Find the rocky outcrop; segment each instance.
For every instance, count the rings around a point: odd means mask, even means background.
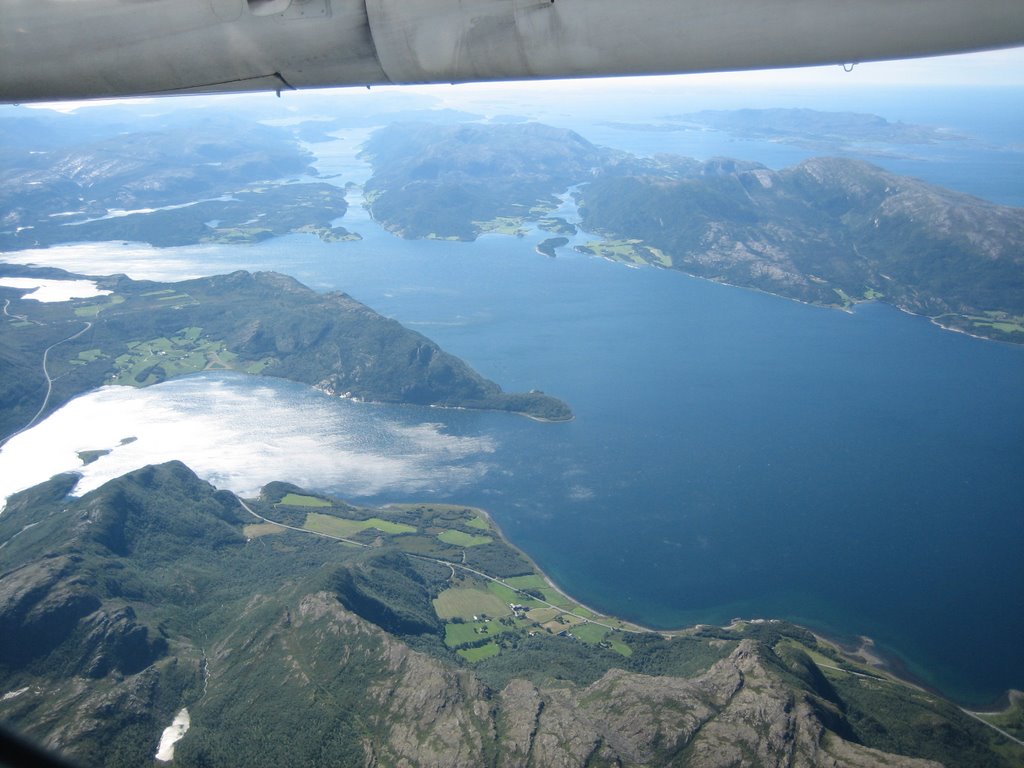
[[[49,652],[72,634],[80,620],[98,608],[102,602],[90,589],[89,581],[78,573],[79,557],[65,554],[29,563],[14,569],[0,577],[0,626],[4,627],[0,635],[0,664],[18,665]]]
[[[621,766],[700,766],[704,768],[752,765],[774,768],[804,768],[852,766],[901,766],[907,768],[937,768],[938,763],[888,754],[847,741],[824,726],[821,714],[832,705],[793,683],[775,655],[753,640],[743,641],[734,652],[697,678],[650,677],[614,668],[589,687],[540,687],[524,680],[513,680],[495,695],[467,672],[454,670],[382,636],[382,652],[389,672],[370,695],[382,710],[375,722],[382,734],[380,740],[369,748],[368,762],[373,765],[438,766],[494,765],[503,767],[616,765]]]
[[[599,764],[630,766],[692,765],[705,767],[747,765],[770,766],[831,766],[852,765],[933,766],[937,763],[887,755],[846,741],[825,728],[817,713],[819,706],[813,696],[785,682],[756,641],[745,641],[728,657],[697,678],[650,677],[613,669],[586,689],[540,689],[522,680],[512,681],[500,695],[498,719],[504,737],[499,764],[510,766],[543,765],[581,766]]]

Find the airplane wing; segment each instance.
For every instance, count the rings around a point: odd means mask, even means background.
[[[871,61],[1024,45],[1024,3],[1019,0],[0,0],[0,101],[9,103],[154,94],[263,90],[397,83],[429,83],[721,71]]]

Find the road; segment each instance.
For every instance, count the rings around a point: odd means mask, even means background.
[[[28,321],[27,316],[23,315],[18,315],[9,313],[8,309],[11,303],[10,299],[6,299],[3,308],[3,313],[5,316],[24,321]]]
[[[909,684],[904,681],[891,679],[879,676],[866,674],[843,668],[818,662],[814,663],[820,668],[825,668],[835,670],[859,677],[869,679],[878,682],[883,682],[895,685],[907,686]],[[993,730],[997,732],[1004,737],[1024,747],[1024,742],[1004,730],[982,718],[979,714],[963,708],[960,708],[963,713],[974,719]]]
[[[27,424],[0,441],[1,446],[17,435],[30,429],[43,414],[47,408],[52,392],[54,378],[49,375],[47,364],[50,351],[59,345],[78,338],[92,328],[93,324],[91,321],[84,321],[84,327],[77,332],[49,346],[44,350],[42,362],[43,372],[47,382],[47,390],[43,401],[37,412]],[[5,304],[3,313],[7,314],[7,304]],[[11,316],[22,318],[24,316]]]
[[[1006,738],[1024,747],[1024,740],[1019,739],[1008,733],[1004,730],[987,721],[977,714],[966,709],[960,708],[964,713],[981,723],[996,731]]]

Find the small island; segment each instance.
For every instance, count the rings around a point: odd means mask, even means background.
[[[569,239],[565,237],[555,237],[546,239],[537,245],[535,249],[537,253],[547,256],[551,258],[555,258],[557,249],[565,246],[569,243]]]

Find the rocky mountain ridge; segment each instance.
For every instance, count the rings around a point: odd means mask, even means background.
[[[934,696],[853,677],[826,679],[797,634],[766,624],[746,636],[720,631],[703,641],[719,658],[693,677],[638,672],[642,659],[624,659],[572,681],[539,665],[526,647],[519,675],[511,664],[498,687],[484,682],[476,667],[442,651],[429,634],[394,635],[346,608],[332,588],[330,574],[349,566],[359,551],[294,531],[265,539],[244,527],[252,518],[229,493],[216,491],[178,462],[133,471],[76,500],[65,497],[72,479],[64,475],[12,498],[0,524],[0,621],[6,629],[0,652],[0,718],[89,765],[137,765],[152,759],[162,729],[182,706],[190,709],[192,726],[174,750],[175,766],[314,764],[437,766],[661,766],[938,766],[925,754],[945,750],[948,765],[1014,765],[989,744],[989,732]],[[888,753],[865,742],[864,718],[881,726],[917,758]],[[594,655],[587,646],[560,637],[530,641],[587,659]],[[853,691],[870,692],[874,712],[855,702]],[[682,641],[660,639],[655,644],[670,652]]]

